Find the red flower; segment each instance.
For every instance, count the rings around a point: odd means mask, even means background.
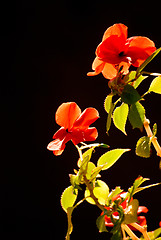
[[[156,50],[154,42],[149,39],[150,38],[139,36],[135,36],[127,39],[127,26],[120,24],[115,24],[108,28],[105,32],[103,36],[102,41],[98,46],[96,50],[96,57],[92,65],[94,72],[90,72],[86,75],[91,76],[97,75],[102,72],[105,78],[112,79],[117,76],[118,68],[123,67],[122,73],[127,74],[131,65],[135,66],[133,67],[138,67]]]
[[[67,142],[71,140],[76,145],[81,142],[88,141],[94,141],[97,137],[98,136],[97,129],[93,127],[89,128],[90,125],[99,118],[99,114],[97,110],[94,108],[89,108],[85,109],[81,114],[81,110],[75,102],[66,102],[68,103],[63,103],[57,110],[57,111],[55,115],[56,123],[62,127],[55,133],[53,137],[54,141],[50,142],[47,147],[49,151],[50,149],[56,155],[60,155],[63,151]]]
[[[146,220],[145,216],[138,216],[138,224],[141,226],[145,226],[146,224]],[[112,227],[114,226],[112,222],[111,221],[110,217],[109,217],[105,215],[105,225],[108,227]],[[127,192],[123,192],[117,195],[118,196],[113,197],[112,201],[114,202],[115,200],[120,199],[126,197]],[[138,215],[143,212],[143,213],[147,213],[148,211],[148,209],[144,206],[139,206],[137,213]],[[124,210],[125,212],[128,205],[128,199],[124,199],[126,200],[124,201],[120,204]],[[114,212],[113,215],[115,217],[119,216],[118,212]],[[134,226],[128,225],[131,229],[132,230],[138,230],[133,227]],[[111,208],[109,207],[104,207],[108,210]]]

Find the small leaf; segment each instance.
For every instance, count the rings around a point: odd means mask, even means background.
[[[114,125],[126,135],[127,135],[125,129],[125,127],[128,115],[129,108],[127,104],[123,103],[122,105],[116,108],[113,114],[113,117]]]
[[[112,200],[112,198],[122,192],[123,190],[122,191],[120,187],[117,187],[109,193],[108,198],[106,202],[106,205],[109,205]]]
[[[106,126],[106,131],[108,135],[109,130],[111,126],[111,120],[113,111],[115,107],[116,106],[112,103],[111,102],[111,106],[108,114]]]
[[[145,76],[141,75],[134,81],[134,85],[133,85],[135,89],[141,84],[143,80],[144,80],[149,76]]]
[[[83,161],[81,161],[80,157],[78,161],[77,164],[79,168],[85,164],[87,159],[87,155],[88,157],[88,161],[90,161],[92,154],[93,151],[95,147],[91,148],[84,152],[82,158],[83,156]]]
[[[131,71],[126,75],[125,76],[123,79],[123,82],[127,83],[125,82],[131,82],[135,79],[136,75],[136,71]]]
[[[95,186],[93,190],[93,193],[98,200],[98,201],[101,205],[105,205],[105,203],[109,193],[109,188],[106,183],[101,180],[97,180],[95,184]],[[90,192],[87,188],[85,192],[85,196],[87,199],[85,200],[91,204],[95,204],[95,202],[90,196]]]
[[[137,102],[137,101],[141,99],[141,97],[135,88],[131,85],[127,84],[124,88],[121,95],[121,100],[125,103],[129,104],[133,104]]]
[[[146,189],[148,189],[148,188],[160,185],[161,183],[157,183],[155,184],[150,184],[150,185],[138,188],[135,190],[134,194]]]
[[[153,126],[153,136],[155,137],[157,133],[157,126],[156,122]]]
[[[107,113],[109,113],[110,110],[112,105],[112,100],[113,94],[111,94],[107,95],[107,96],[104,103],[104,107]]]
[[[141,103],[137,102],[136,103],[131,105],[130,108],[128,118],[129,116],[129,120],[133,128],[141,128],[143,125],[144,120],[145,116],[145,110],[143,106],[142,107]]]
[[[110,151],[109,151],[101,156],[98,160],[97,165],[98,166],[102,165],[106,164],[105,165],[102,170],[105,170],[111,167],[122,155],[124,153],[128,151],[130,151],[130,149],[115,149]]]
[[[100,233],[104,232],[108,232],[105,225],[105,217],[106,216],[102,215],[98,217],[96,221],[96,224],[98,228]]]
[[[137,211],[139,206],[139,203],[137,199],[133,199],[128,206],[127,210],[126,208],[126,213],[124,215],[124,219],[123,223],[126,224],[128,224],[133,223],[138,221]]]
[[[157,76],[159,77],[154,78],[154,80],[152,81],[150,86],[148,92],[152,92],[156,93],[161,94],[161,76]]]
[[[142,137],[138,140],[136,147],[136,155],[140,156],[141,157],[149,158],[150,156],[151,145],[150,142],[150,138],[146,136]]]
[[[87,167],[87,171],[86,176],[89,181],[91,179],[91,175],[94,168],[95,169],[96,168],[95,164],[93,162],[89,162]]]
[[[140,67],[137,68],[136,74],[139,75],[141,71],[145,68],[147,64],[151,62],[154,57],[161,51],[161,48],[159,48],[154,52],[142,63]]]
[[[68,186],[70,187],[66,188],[62,194],[61,199],[61,205],[64,211],[67,212],[67,209],[71,207],[73,207],[74,204],[77,198],[78,192],[78,190],[73,188],[73,186]],[[74,191],[75,193],[75,194],[73,193]]]

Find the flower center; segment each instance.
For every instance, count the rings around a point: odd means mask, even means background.
[[[124,51],[121,51],[119,54],[120,57],[125,56]]]

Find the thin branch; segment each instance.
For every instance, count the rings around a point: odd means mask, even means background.
[[[158,142],[156,137],[154,137],[152,131],[150,127],[150,122],[145,116],[144,124],[143,122],[144,126],[144,127],[146,131],[148,137],[152,138],[152,142],[155,149],[156,149],[157,155],[161,157],[161,147]]]
[[[122,224],[121,227],[122,229],[126,231],[128,235],[133,239],[131,240],[140,240],[132,231],[126,224]]]
[[[145,240],[150,240],[150,238],[147,232],[147,228],[145,227],[143,227],[136,223],[131,223],[130,225],[134,227],[143,234]]]

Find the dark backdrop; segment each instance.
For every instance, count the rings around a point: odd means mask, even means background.
[[[132,148],[131,152],[127,153],[108,171],[102,174],[103,179],[108,183],[111,189],[118,185],[126,190],[139,174],[150,179],[150,183],[161,182],[161,173],[158,168],[159,159],[153,150],[151,159],[143,159],[136,156],[134,152],[136,140],[144,134],[137,130],[132,130],[128,123],[127,128],[128,137],[124,135],[112,126],[109,137],[105,134],[106,114],[103,108],[103,102],[109,91],[107,81],[101,75],[91,78],[86,76],[87,71],[91,71],[91,65],[95,55],[95,50],[106,28],[120,21],[129,27],[129,36],[140,35],[147,36],[155,42],[157,47],[161,47],[160,20],[160,11],[154,1],[148,5],[141,1],[136,2],[118,1],[62,1],[54,1],[5,1],[1,7],[1,31],[2,35],[1,54],[2,65],[1,76],[1,118],[2,122],[1,139],[2,144],[1,159],[1,220],[0,231],[1,239],[64,239],[67,225],[66,216],[60,206],[60,196],[65,187],[70,186],[68,174],[72,173],[72,169],[77,167],[76,162],[78,157],[77,152],[71,143],[68,143],[63,155],[56,157],[46,149],[47,144],[51,141],[53,133],[60,127],[55,124],[54,115],[60,103],[68,101],[76,101],[83,111],[86,107],[92,106],[98,109],[101,117],[95,124],[99,132],[98,142],[104,142],[110,145],[111,149],[119,147],[125,147]],[[75,211],[73,215],[74,229],[71,239],[108,239],[108,234],[99,234],[95,226],[95,219],[101,214],[95,207],[86,203]],[[150,209],[147,218],[150,230],[157,228],[161,219],[160,194],[160,186],[146,191],[137,195],[141,205],[145,205]],[[147,110],[147,115],[151,120],[151,124],[158,123],[158,139],[161,143],[161,131],[160,110],[161,96],[152,94],[143,102]],[[161,56],[159,56],[149,65],[147,70],[155,72],[161,72]],[[147,79],[142,86],[142,92],[147,90],[150,80]],[[98,149],[94,155],[95,162],[104,151]]]

